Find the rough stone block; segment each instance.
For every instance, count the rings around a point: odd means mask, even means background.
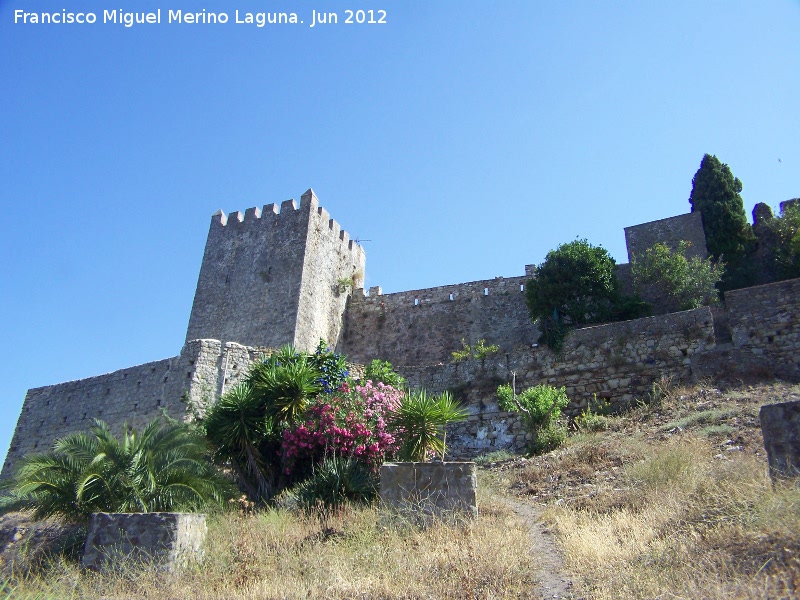
[[[201,549],[207,530],[205,514],[163,513],[96,513],[92,515],[82,561],[83,567],[97,570],[117,566],[123,563],[139,562],[156,563],[171,571],[184,566],[191,558],[201,557]]]
[[[760,410],[760,418],[765,448],[767,452],[770,474],[773,480],[778,479],[792,478],[800,476],[800,401],[793,401],[762,406]]]
[[[475,462],[447,462],[429,463],[407,462],[405,463],[385,463],[381,468],[381,500],[384,506],[405,514],[416,514],[422,517],[431,516],[441,517],[455,515],[473,517],[477,517],[477,476]]]

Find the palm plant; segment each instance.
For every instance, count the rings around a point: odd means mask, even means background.
[[[270,454],[277,454],[277,446],[278,442],[273,420],[266,416],[264,398],[256,394],[251,384],[246,380],[232,388],[208,409],[203,423],[207,437],[215,449],[215,460],[229,465],[235,473],[237,480],[252,501],[267,500],[274,494],[275,460]]]
[[[323,389],[320,381],[322,374],[309,360],[307,355],[303,353],[297,354],[291,346],[285,346],[265,362],[254,365],[248,376],[247,380],[256,396],[264,403],[265,413],[276,422],[283,422],[291,424],[307,409],[308,401]]]
[[[221,503],[232,487],[206,459],[207,449],[203,438],[183,424],[174,422],[151,421],[140,433],[126,426],[120,441],[103,421],[95,420],[89,431],[70,434],[55,441],[51,452],[26,456],[9,487],[9,495],[19,507],[33,509],[35,518],[58,516],[70,521],[85,521],[94,512],[140,512],[194,510],[209,502]]]
[[[458,404],[448,391],[438,395],[429,395],[423,390],[417,390],[407,394],[403,397],[397,410],[391,418],[391,424],[403,440],[400,452],[401,459],[413,461],[424,461],[430,454],[438,453],[444,462],[446,448],[446,426],[450,423],[466,420],[469,413]]]

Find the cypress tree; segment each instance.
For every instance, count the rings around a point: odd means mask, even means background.
[[[728,165],[724,164],[714,155],[705,154],[692,182],[693,186],[689,201],[692,207],[692,212],[699,211],[702,215],[708,251],[714,260],[722,259],[726,265],[726,273],[721,285],[721,289],[734,289],[752,284],[755,275],[751,259],[755,249],[755,237],[747,220],[743,200],[740,194],[742,187],[741,181],[733,175]]]

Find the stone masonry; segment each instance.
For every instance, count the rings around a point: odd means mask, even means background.
[[[523,290],[534,269],[527,264],[523,275],[383,295],[379,287],[363,290],[365,253],[327,213],[310,190],[303,194],[299,207],[293,200],[227,216],[219,210],[212,218],[184,346],[178,356],[82,380],[28,390],[1,476],[9,478],[17,461],[27,453],[47,449],[55,438],[87,427],[94,418],[103,419],[119,432],[124,423],[138,428],[161,413],[188,420],[197,417],[244,374],[251,363],[272,349],[288,343],[312,351],[322,337],[356,363],[378,358],[389,361],[414,385],[434,391],[451,390],[470,408],[470,419],[448,433],[452,455],[469,456],[492,449],[524,447],[526,440],[518,419],[497,409],[495,391],[500,383],[516,381],[517,390],[540,383],[566,387],[571,403],[566,412],[574,415],[596,397],[620,406],[647,396],[653,381],[665,376],[683,382],[724,373],[734,376],[773,375],[800,382],[800,279],[726,293],[726,306],[712,311],[706,308],[584,328],[570,333],[560,354],[537,345],[538,330],[529,320]],[[706,252],[699,213],[689,214],[626,228],[629,257],[660,240],[674,247],[680,239],[688,239],[702,256]],[[451,364],[451,352],[460,349],[462,339],[472,345],[482,338],[501,347],[499,353],[480,361]]]
[[[410,515],[421,514],[440,517],[459,516],[477,517],[477,474],[475,462],[435,462],[429,463],[407,462],[405,463],[384,463],[381,467],[380,479],[381,501],[384,507]]]
[[[86,568],[99,570],[121,564],[135,564],[139,562],[154,562],[171,571],[186,566],[189,561],[202,558],[202,546],[207,533],[206,518],[205,514],[173,513],[96,513],[92,515],[81,564]]]

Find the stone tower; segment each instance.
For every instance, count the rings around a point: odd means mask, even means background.
[[[313,350],[321,337],[334,346],[338,340],[349,290],[363,286],[365,254],[361,246],[350,238],[318,203],[311,189],[302,195],[299,209],[294,200],[283,201],[279,210],[275,204],[266,205],[263,211],[252,207],[244,213],[235,212],[227,216],[220,210],[213,215],[205,249],[185,341],[197,339],[212,339],[252,346],[277,347],[289,343],[302,350]]]

